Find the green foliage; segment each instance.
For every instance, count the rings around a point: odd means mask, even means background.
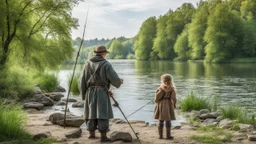
[[[135,55],[130,53],[129,53],[126,58],[127,59],[135,59]]]
[[[135,42],[134,47],[136,59],[143,60],[149,60],[150,58],[150,54],[152,50],[153,44],[153,39],[155,38],[156,34],[156,19],[155,17],[151,17],[144,21],[143,23],[138,34],[137,40]]]
[[[243,37],[243,24],[242,20],[239,16],[238,12],[230,10],[227,5],[226,3],[221,3],[216,6],[216,7],[213,13],[210,14],[208,22],[208,27],[206,31],[205,36],[204,38],[207,43],[206,47],[205,48],[206,56],[205,58],[206,62],[220,62],[225,61],[229,59],[231,59],[241,54],[241,43],[239,42]]]
[[[248,114],[247,110],[246,109],[241,107],[237,105],[226,105],[228,106],[224,106],[220,108],[221,116],[223,116],[223,118],[228,118],[232,120],[236,120],[238,124],[239,123],[248,124],[253,124],[251,125],[256,126],[256,120],[254,115]]]
[[[205,98],[199,97],[193,94],[195,93],[191,92],[190,92],[188,96],[187,96],[180,102],[181,108],[181,109],[183,112],[188,111],[196,110],[207,109],[211,110],[210,104],[208,100]]]
[[[59,84],[59,82],[56,74],[54,74],[44,73],[46,74],[42,74],[38,76],[37,80],[40,88],[44,91],[49,92],[53,92]]]
[[[176,42],[174,46],[174,50],[176,54],[177,52],[178,57],[174,59],[181,61],[185,61],[189,59],[190,58],[191,48],[189,47],[188,40],[188,26],[190,25],[187,25],[185,29],[183,31],[178,37]]]
[[[74,94],[77,95],[79,95],[80,91],[79,90],[78,84],[79,86],[79,74],[76,74],[73,79],[72,82],[70,91]],[[71,74],[68,81],[69,86],[70,85],[72,76]]]
[[[110,55],[109,53],[109,58],[112,59],[121,59],[125,58],[124,54],[125,48],[119,40],[113,40],[113,41],[109,49],[109,50],[111,53]]]
[[[26,124],[26,115],[22,110],[20,106],[16,105],[3,105],[1,102],[0,105],[0,126],[1,124],[0,133],[0,141],[8,140],[13,139],[25,139],[30,137],[28,133],[26,132],[24,128]]]
[[[44,138],[37,141],[32,140],[31,138],[29,139],[25,139],[13,140],[4,142],[0,142],[0,144],[50,144],[55,143],[59,143],[62,141],[55,139],[57,138],[50,137],[52,138]]]
[[[73,7],[78,4],[78,0],[67,1],[67,0],[62,1],[48,0],[33,1],[29,0],[21,0],[18,2],[15,0],[9,0],[4,2],[0,6],[1,13],[0,16],[1,21],[0,28],[0,39],[3,41],[0,41],[0,57],[0,66],[4,65],[8,62],[17,62],[24,67],[35,68],[40,70],[51,69],[56,69],[58,65],[62,63],[62,61],[70,57],[71,57],[73,49],[71,45],[71,28],[77,28],[77,20],[71,17],[71,12]]]
[[[232,135],[231,133],[220,128],[215,126],[202,126],[197,130],[199,133],[203,133],[203,135],[200,134],[191,136],[190,139],[192,139],[200,142],[212,144],[220,144],[226,142],[231,142]]]
[[[1,77],[0,80],[0,97],[5,98],[22,98],[30,96],[35,85],[35,83],[33,83],[32,77],[32,73],[21,68],[17,66],[15,66],[7,69],[7,68],[1,71],[0,72]]]

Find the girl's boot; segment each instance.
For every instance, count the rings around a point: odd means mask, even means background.
[[[159,139],[163,139],[163,126],[158,126]]]

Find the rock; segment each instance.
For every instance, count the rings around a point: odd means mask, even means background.
[[[205,114],[211,112],[207,109],[201,109],[200,111],[200,115]]]
[[[44,93],[44,95],[50,98],[55,101],[59,101],[63,96],[64,98],[64,95],[60,93],[54,93],[56,92],[52,93]]]
[[[190,116],[193,117],[199,117],[200,115],[200,111],[192,110]]]
[[[239,130],[242,131],[246,132],[254,129],[253,125],[247,124],[238,124]]]
[[[233,139],[232,137],[233,141],[241,141],[246,139],[247,137],[248,136],[244,133],[235,132],[234,134],[233,132]]]
[[[202,125],[207,126],[216,126],[218,123],[219,122],[215,119],[211,118],[207,118],[207,119],[203,121]]]
[[[189,125],[185,125],[180,128],[182,130],[195,130],[196,128]]]
[[[70,98],[69,97],[68,102],[77,102],[77,100],[72,98]],[[63,99],[61,100],[66,102],[67,100],[68,99]]]
[[[46,123],[44,123],[43,126],[50,126],[52,124]]]
[[[216,119],[220,114],[217,112],[213,112],[211,113],[205,113],[200,115],[199,117],[202,119],[212,118]]]
[[[61,101],[56,104],[57,105],[66,105],[66,102],[65,101]]]
[[[36,114],[43,113],[43,112],[33,108],[30,108],[26,109],[26,112],[32,114]]]
[[[117,121],[122,119],[119,118],[114,118],[110,119],[110,121],[111,122],[115,123]]]
[[[40,88],[41,87],[36,86],[33,90],[33,94],[41,94],[42,92]]]
[[[219,121],[220,121],[224,119],[223,116],[219,116],[215,119]]]
[[[75,102],[77,103],[73,103],[72,106],[73,107],[84,107],[84,102]]]
[[[54,113],[49,116],[49,120],[54,124],[59,124],[57,123],[59,120],[63,120],[64,118],[64,114],[60,113]]]
[[[47,138],[51,136],[51,133],[50,132],[46,132],[44,133],[40,133],[36,134],[33,136],[33,140],[39,140],[45,138]]]
[[[118,120],[114,123],[118,124],[122,124],[127,122],[123,120],[122,120]]]
[[[47,97],[43,94],[35,94],[30,101],[34,102],[38,102],[44,104],[44,106],[50,106],[54,105],[54,101],[51,99]]]
[[[66,120],[66,126],[73,127],[79,127],[85,122],[84,118],[80,117],[67,117]],[[57,123],[62,126],[64,125],[64,118],[63,120],[59,120]]]
[[[224,128],[228,129],[232,127],[232,125],[233,121],[229,119],[225,118],[227,119],[224,119],[219,122],[219,126],[220,128]]]
[[[181,129],[181,126],[175,126],[171,129]]]
[[[130,133],[126,132],[124,132],[114,131],[111,135],[110,137],[111,141],[116,141],[121,140],[125,142],[132,142],[132,137]]]
[[[57,86],[55,90],[55,92],[66,92],[65,88],[61,87],[62,86]]]
[[[256,141],[256,135],[249,135],[248,138],[249,141]]]
[[[147,122],[140,120],[129,120],[129,123],[132,124],[137,124],[142,123],[140,124],[145,124]]]
[[[31,108],[39,110],[43,109],[44,105],[44,104],[37,102],[27,102],[29,103],[24,103],[23,106],[25,109]]]
[[[72,131],[66,134],[65,135],[66,138],[77,138],[81,137],[82,131],[80,128],[79,129]]]
[[[67,115],[66,120],[66,126],[75,127],[79,127],[85,122],[84,118],[76,116],[73,116]],[[64,124],[64,114],[60,113],[53,113],[55,114],[51,114],[49,117],[49,119],[53,124],[57,124],[63,126]]]

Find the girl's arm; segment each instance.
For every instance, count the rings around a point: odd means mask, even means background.
[[[171,98],[173,102],[174,108],[176,108],[177,99],[176,96],[176,91],[174,89],[171,95]]]
[[[160,88],[158,88],[155,95],[155,100],[154,98],[155,103],[158,103],[160,101],[164,94],[164,90],[163,90]]]

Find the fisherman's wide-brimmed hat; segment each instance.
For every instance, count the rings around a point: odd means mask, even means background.
[[[110,53],[110,52],[106,50],[108,49],[104,46],[101,46],[97,47],[94,51],[94,53],[99,54]]]

